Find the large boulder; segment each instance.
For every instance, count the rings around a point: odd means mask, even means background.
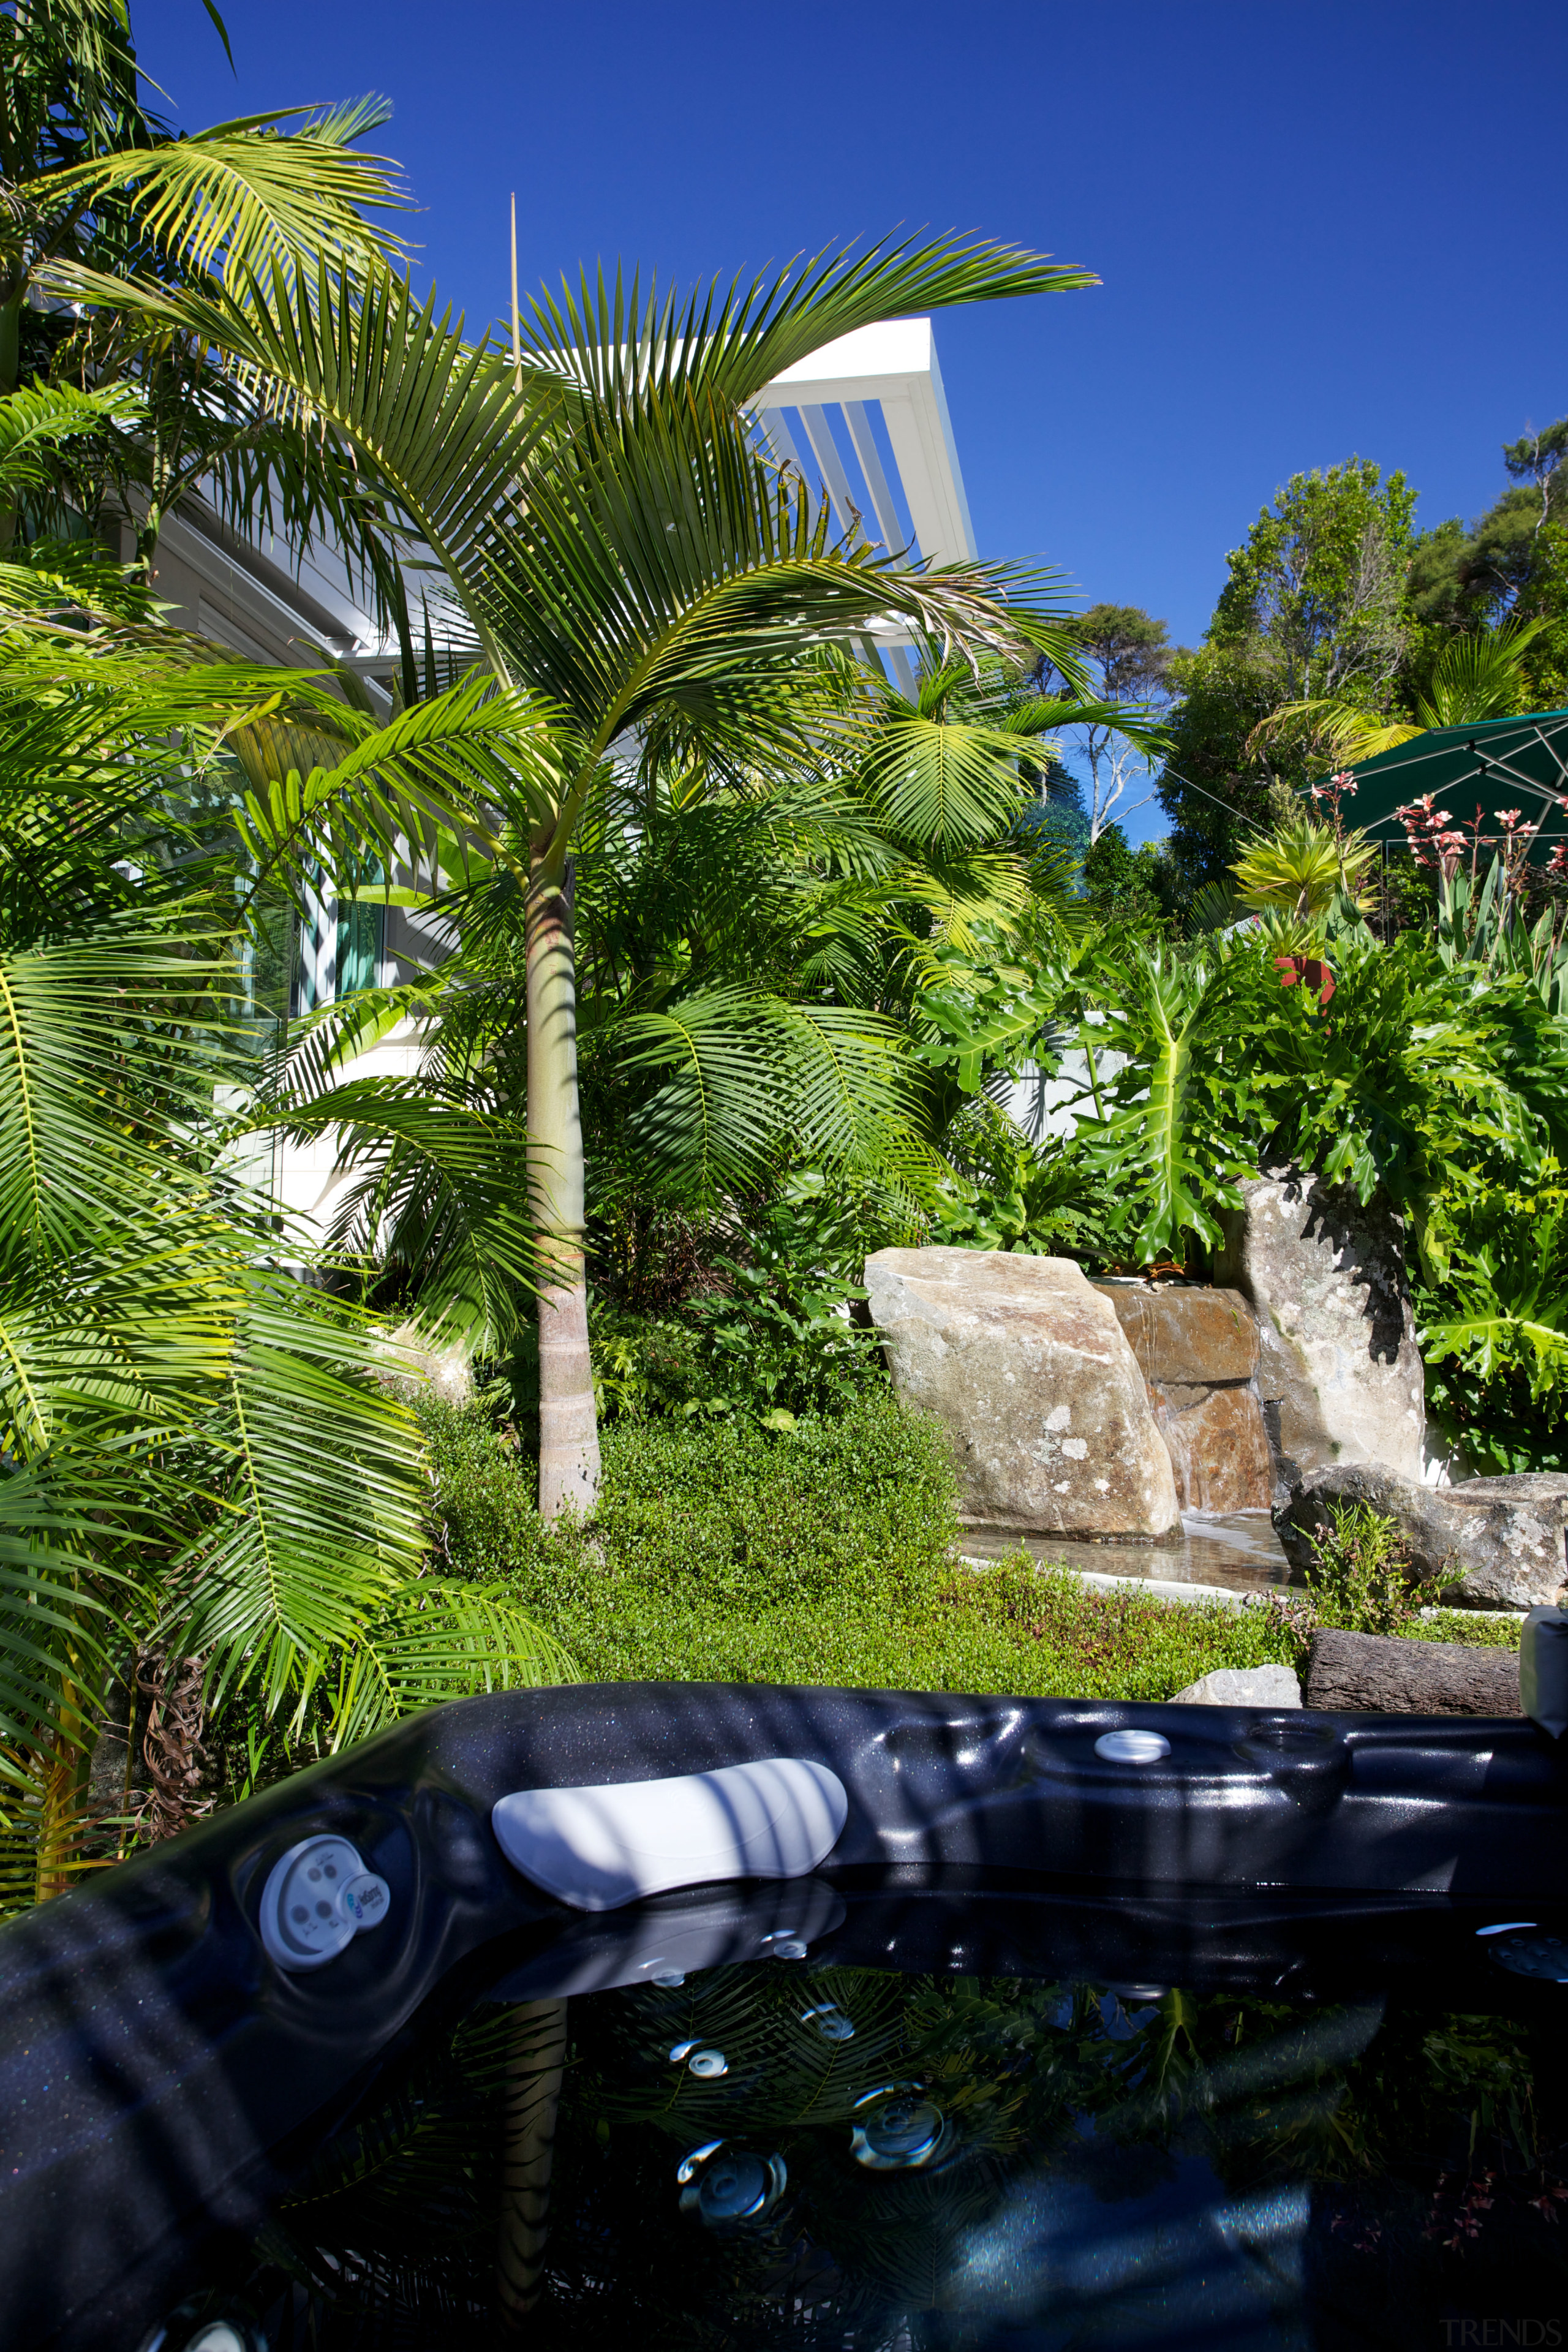
[[[965,1517],[976,1526],[1094,1540],[1174,1541],[1181,1528],[1170,1457],[1153,1418],[1138,1364],[1112,1307],[1070,1260],[944,1247],[879,1252],[865,1263],[867,1297],[900,1398],[941,1418],[950,1432]]]
[[[1329,1525],[1328,1504],[1365,1504],[1397,1522],[1407,1541],[1415,1572],[1447,1591],[1459,1605],[1523,1609],[1554,1603],[1568,1577],[1568,1475],[1546,1474],[1470,1479],[1444,1489],[1429,1488],[1379,1466],[1344,1465],[1319,1472],[1274,1515],[1281,1543],[1294,1569],[1306,1569],[1313,1559],[1312,1536],[1318,1525]]]
[[[1179,1504],[1183,1509],[1222,1514],[1270,1507],[1273,1483],[1270,1450],[1257,1387],[1260,1351],[1258,1327],[1247,1301],[1236,1290],[1173,1284],[1103,1281],[1093,1286],[1110,1302],[1142,1370],[1154,1416],[1170,1451]]]
[[[1296,1171],[1277,1170],[1243,1183],[1244,1209],[1224,1213],[1225,1246],[1215,1265],[1215,1281],[1242,1291],[1256,1315],[1261,1347],[1258,1383],[1275,1444],[1280,1491],[1297,1486],[1319,1469],[1340,1464],[1376,1464],[1417,1481],[1423,1474],[1425,1425],[1424,1380],[1405,1272],[1401,1222],[1375,1205],[1363,1208],[1352,1192]]]

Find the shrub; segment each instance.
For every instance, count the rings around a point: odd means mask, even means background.
[[[567,1645],[585,1678],[714,1680],[1161,1698],[1214,1667],[1296,1658],[1299,1642],[1279,1611],[1173,1606],[1136,1592],[1102,1596],[1023,1557],[983,1571],[956,1563],[955,1488],[945,1436],[936,1425],[877,1395],[837,1417],[818,1417],[775,1433],[752,1423],[621,1423],[604,1432],[605,1477],[595,1522],[546,1534],[534,1511],[529,1467],[479,1406],[424,1409],[437,1468],[437,1539],[447,1571],[500,1581]]]
[[[943,1432],[881,1395],[777,1433],[752,1423],[621,1422],[604,1432],[605,1481],[595,1521],[546,1532],[533,1507],[532,1465],[481,1405],[423,1408],[437,1470],[436,1535],[444,1572],[495,1582],[564,1643],[584,1680],[705,1680],[1161,1700],[1215,1668],[1285,1663],[1300,1672],[1318,1623],[1366,1622],[1378,1540],[1351,1531],[1341,1583],[1301,1594],[1271,1593],[1248,1605],[1170,1603],[1134,1589],[1102,1593],[1023,1554],[980,1570],[956,1559],[955,1486]],[[1510,1643],[1518,1626],[1444,1611],[1426,1620],[1403,1615],[1398,1630],[1425,1638]]]
[[[910,1597],[945,1559],[956,1535],[955,1488],[944,1436],[932,1422],[901,1411],[889,1396],[870,1396],[840,1416],[809,1418],[779,1432],[745,1420],[700,1425],[675,1419],[616,1423],[603,1433],[604,1475],[593,1525],[547,1534],[533,1510],[531,1481],[481,1406],[426,1408],[425,1419],[436,1465],[439,1548],[455,1573],[504,1580],[546,1606],[603,1605],[605,1596],[677,1598],[682,1609],[744,1612],[821,1602],[877,1604]]]
[[[1328,1525],[1319,1522],[1313,1532],[1314,1562],[1305,1572],[1319,1622],[1324,1625],[1384,1635],[1403,1631],[1415,1611],[1415,1583],[1411,1571],[1409,1546],[1397,1523],[1364,1504],[1328,1504]]]
[[[782,1176],[772,1193],[737,1202],[723,1220],[653,1219],[654,1228],[676,1226],[682,1247],[658,1281],[647,1276],[648,1248],[627,1258],[626,1234],[641,1235],[647,1220],[629,1212],[597,1226],[597,1276],[589,1312],[596,1389],[605,1419],[676,1413],[690,1418],[754,1417],[784,1427],[796,1416],[838,1412],[888,1382],[877,1335],[866,1326],[860,1276],[868,1251],[894,1237],[897,1204],[889,1195],[832,1185],[817,1171],[796,1169]]]
[[[816,1287],[787,1289],[769,1269],[717,1258],[713,1262],[731,1286],[690,1302],[678,1313],[647,1317],[595,1299],[589,1312],[597,1395],[607,1417],[630,1418],[664,1414],[702,1419],[753,1417],[784,1428],[800,1415],[841,1412],[861,1397],[888,1384],[876,1333],[858,1328],[839,1309],[860,1293],[839,1280],[820,1276]]]

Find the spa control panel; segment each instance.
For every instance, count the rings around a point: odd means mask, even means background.
[[[357,1936],[382,1925],[391,1906],[387,1882],[366,1867],[356,1847],[342,1835],[323,1834],[305,1839],[289,1849],[274,1866],[264,1887],[258,1924],[265,1949],[279,1967],[293,1973],[320,1968],[339,1956]]]

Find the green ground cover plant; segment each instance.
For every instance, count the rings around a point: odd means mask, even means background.
[[[605,1429],[604,1485],[593,1526],[547,1528],[534,1508],[530,1464],[485,1404],[420,1406],[437,1471],[435,1522],[443,1573],[477,1580],[524,1608],[566,1648],[581,1678],[751,1681],[1161,1701],[1213,1669],[1284,1663],[1300,1671],[1318,1624],[1397,1631],[1425,1639],[1515,1643],[1517,1626],[1452,1609],[1418,1618],[1414,1601],[1391,1615],[1379,1581],[1333,1558],[1314,1591],[1271,1595],[1254,1605],[1172,1603],[1131,1590],[1102,1593],[1021,1553],[984,1570],[963,1562],[955,1489],[942,1431],[876,1393],[835,1417],[806,1418],[782,1431],[753,1422],[617,1421]],[[1345,1545],[1376,1549],[1384,1538],[1352,1528]]]
[[[1382,1635],[1402,1632],[1419,1606],[1407,1543],[1396,1523],[1364,1505],[1328,1504],[1326,1523],[1320,1521],[1315,1538],[1316,1561],[1307,1572],[1308,1584],[1324,1622]]]

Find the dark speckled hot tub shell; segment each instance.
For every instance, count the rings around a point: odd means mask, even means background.
[[[0,1930],[0,2296],[7,2342],[132,2348],[179,2291],[197,2246],[219,2231],[252,2236],[287,2174],[360,2095],[382,2059],[431,2004],[564,1987],[586,1950],[636,1931],[632,1913],[586,1922],[533,1889],[504,1863],[488,1825],[490,1805],[510,1790],[657,1778],[782,1754],[819,1759],[839,1774],[850,1799],[846,1830],[815,1880],[836,1890],[834,1952],[895,1965],[1038,1970],[1297,1987],[1373,1948],[1411,1955],[1481,1905],[1537,1917],[1568,1887],[1567,1758],[1529,1721],[1388,1717],[745,1686],[616,1684],[498,1695],[429,1711],[123,1865]],[[389,1920],[319,1973],[289,1978],[268,1961],[255,1923],[269,1867],[299,1838],[327,1829],[349,1837],[392,1889]],[[1152,1766],[1109,1764],[1094,1752],[1099,1735],[1129,1725],[1163,1733],[1172,1752]],[[740,1924],[784,1915],[787,1887],[733,1895]]]

